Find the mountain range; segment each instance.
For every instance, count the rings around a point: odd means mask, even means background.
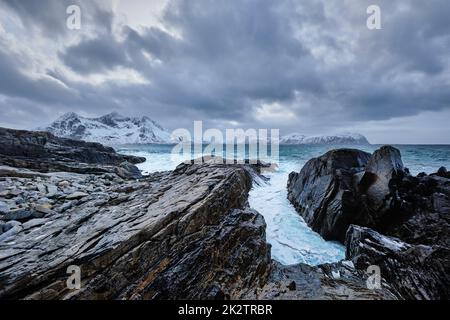
[[[348,133],[333,135],[308,136],[297,133],[293,133],[288,135],[281,137],[280,142],[281,145],[365,145],[370,144],[366,137],[360,134],[356,133]]]
[[[70,112],[63,115],[46,127],[37,130],[49,132],[59,137],[69,138],[93,142],[97,142],[107,145],[140,144],[170,144],[179,142],[181,138],[173,137],[169,131],[165,129],[158,123],[146,116],[140,117],[127,117],[115,112],[96,118],[83,117],[73,112]],[[280,138],[280,145],[287,145],[364,145],[369,144],[368,140],[363,135],[355,133],[349,133],[333,135],[308,136],[297,133],[293,133]]]

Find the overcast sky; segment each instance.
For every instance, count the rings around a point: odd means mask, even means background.
[[[72,111],[84,116],[98,116],[114,111],[131,116],[148,115],[168,129],[191,128],[194,120],[203,120],[206,127],[223,128],[279,128],[281,133],[328,134],[343,132],[360,132],[373,143],[450,143],[450,0],[411,1],[349,0],[132,0],[79,1],[75,0],[0,0],[0,126],[29,129],[49,123],[62,114]],[[81,7],[81,30],[71,30],[66,27],[66,8],[73,3]],[[373,3],[381,8],[382,30],[369,30],[366,25],[367,7]]]

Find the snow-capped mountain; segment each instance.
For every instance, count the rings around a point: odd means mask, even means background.
[[[354,133],[347,133],[335,135],[313,136],[309,137],[298,133],[294,133],[284,136],[280,140],[280,144],[292,144],[290,145],[303,144],[315,145],[319,144],[340,145],[365,145],[370,144],[366,137],[360,134]]]
[[[174,143],[177,139],[172,139],[171,134],[156,122],[145,116],[140,118],[134,117],[126,117],[114,112],[98,118],[87,118],[72,112],[62,116],[45,128],[40,128],[37,130],[50,132],[57,136],[92,142],[98,142],[107,145],[136,144],[152,144]]]

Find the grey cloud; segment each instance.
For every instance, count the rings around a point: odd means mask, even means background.
[[[2,80],[0,82],[0,94],[9,96],[26,98],[32,101],[47,103],[66,103],[77,98],[72,90],[68,89],[61,83],[55,79],[50,77],[32,78],[26,74],[26,70],[30,66],[24,65],[9,53],[4,51],[0,47],[0,72]]]
[[[16,65],[5,57],[1,57],[0,64],[14,80],[0,88],[4,94],[55,104],[55,108],[73,108],[88,113],[114,110],[137,114],[148,114],[172,128],[188,125],[194,118],[216,123],[234,120],[249,126],[271,125],[256,118],[255,111],[261,103],[279,103],[286,106],[287,110],[315,125],[316,134],[331,126],[338,127],[369,120],[384,120],[414,115],[430,110],[442,110],[450,108],[449,78],[450,26],[450,2],[443,0],[420,2],[409,0],[395,2],[384,0],[376,1],[382,8],[383,30],[371,31],[366,28],[366,7],[374,1],[340,2],[283,0],[278,1],[260,0],[221,1],[171,0],[161,20],[169,29],[180,33],[178,37],[156,27],[146,28],[138,31],[126,26],[121,30],[120,41],[112,29],[113,17],[111,13],[97,8],[89,12],[97,31],[75,44],[62,48],[59,53],[60,60],[80,75],[106,72],[121,67],[133,69],[145,78],[150,84],[119,84],[107,82],[94,86],[70,81],[56,70],[48,70],[50,76],[63,82],[77,97],[52,89],[55,83],[42,81],[38,85],[25,81],[26,86],[16,85],[23,76],[15,71]],[[8,5],[20,15],[23,21],[31,21],[40,28],[53,29],[56,22],[44,14],[30,17],[33,6],[7,1]],[[284,131],[303,131],[292,123]],[[59,10],[52,1],[49,11]]]
[[[65,26],[66,9],[69,1],[44,1],[22,0],[2,0],[1,3],[14,10],[18,15],[26,27],[31,28],[37,27],[43,30],[48,35],[61,33],[66,29]]]
[[[321,91],[320,79],[315,73],[313,60],[307,49],[293,37],[290,19],[281,19],[282,14],[289,14],[289,7],[280,5],[272,1],[246,1],[239,6],[240,10],[236,11],[238,4],[230,2],[216,4],[197,2],[175,1],[165,17],[165,21],[182,32],[182,40],[156,28],[148,28],[141,34],[129,28],[124,29],[126,37],[121,43],[111,37],[84,41],[75,46],[67,48],[60,56],[71,68],[83,74],[102,70],[106,67],[127,66],[140,72],[151,80],[152,84],[146,92],[146,96],[166,106],[176,106],[183,110],[194,109],[203,113],[203,117],[217,117],[227,120],[248,118],[252,100],[291,100],[295,90]],[[141,52],[145,51],[161,61],[163,65],[151,66]],[[131,61],[126,61],[125,56],[129,57]]]

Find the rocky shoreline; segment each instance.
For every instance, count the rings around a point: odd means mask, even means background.
[[[113,173],[123,178],[140,178],[142,175],[134,164],[145,162],[145,158],[117,154],[113,148],[104,146],[98,143],[93,143],[57,137],[50,133],[44,132],[37,132],[0,128],[0,140],[1,150],[0,165],[28,169],[42,173],[51,172],[71,172],[83,174],[90,174]]]
[[[422,173],[415,177],[404,167],[399,150],[390,146],[383,146],[372,154],[357,150],[349,149],[333,150],[320,157],[311,159],[299,173],[290,173],[288,184],[288,197],[309,225],[326,239],[340,241],[346,245],[346,259],[351,260],[357,268],[363,270],[372,264],[380,268],[382,277],[389,283],[397,297],[408,299],[450,299],[450,175],[443,166],[438,172],[430,175]]]
[[[226,165],[218,158],[205,159],[203,164],[182,164],[173,171],[156,173],[143,177],[134,165],[146,159],[119,155],[113,149],[97,144],[58,138],[47,133],[0,129],[0,263],[0,299],[444,299],[448,298],[448,195],[448,174],[442,169],[439,175],[412,177],[400,166],[394,168],[405,173],[395,176],[396,185],[389,177],[369,168],[386,170],[384,151],[371,162],[371,155],[358,152],[346,154],[337,168],[333,159],[340,151],[321,160],[332,165],[327,169],[311,160],[300,173],[291,174],[289,182],[290,198],[311,226],[325,237],[332,235],[347,245],[346,261],[313,267],[304,264],[284,266],[270,259],[270,245],[266,242],[264,218],[248,205],[248,194],[255,176],[260,175],[265,165]],[[382,214],[369,209],[371,219],[366,224],[351,216],[368,203],[376,203],[375,197],[358,197],[362,190],[353,188],[356,182],[379,195],[387,180],[390,195],[395,184],[395,204],[403,204],[400,222],[385,224],[381,222],[393,213],[387,209],[383,198]],[[367,265],[380,265],[382,278],[380,288],[367,288]],[[81,269],[81,288],[73,291],[67,287],[67,267],[76,265]],[[334,186],[333,192],[323,191],[324,181]],[[356,202],[349,207],[349,191]],[[305,214],[304,205],[315,209]],[[375,179],[369,173],[388,178]],[[304,194],[312,190],[314,196]],[[327,225],[321,229],[319,221]],[[323,201],[317,206],[313,201]]]

